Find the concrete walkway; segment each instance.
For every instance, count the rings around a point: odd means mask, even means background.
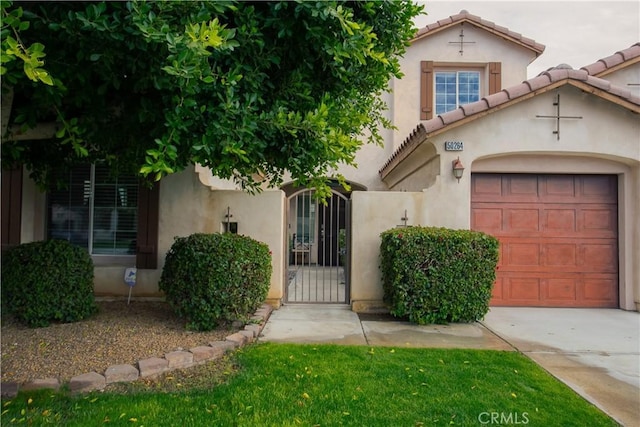
[[[520,351],[626,427],[640,425],[640,313],[609,309],[562,309],[493,307],[482,322],[470,324],[432,325],[422,326],[396,320],[388,315],[357,315],[345,305],[286,305],[272,313],[260,336],[259,341],[305,343],[330,343],[352,345],[440,348],[466,348]]]

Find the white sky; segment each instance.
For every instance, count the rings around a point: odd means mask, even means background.
[[[531,63],[528,68],[528,78],[534,77],[544,70],[565,63],[577,69],[627,48],[640,41],[640,0],[630,1],[559,1],[542,0],[532,1],[513,0],[509,1],[455,0],[424,0],[417,2],[425,5],[425,12],[429,15],[417,17],[415,21],[418,28],[456,14],[463,10],[507,28],[546,46],[544,53]]]

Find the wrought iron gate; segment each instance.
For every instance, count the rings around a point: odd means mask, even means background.
[[[333,191],[325,206],[314,199],[314,189],[306,189],[295,193],[288,198],[288,230],[289,250],[285,298],[286,302],[293,303],[349,303],[349,275],[350,207],[348,198],[343,194]]]

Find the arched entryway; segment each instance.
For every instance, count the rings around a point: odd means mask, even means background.
[[[350,192],[337,185],[332,188],[332,196],[323,203],[316,200],[315,189],[287,187],[283,188],[287,194],[288,211],[287,220],[287,233],[288,251],[284,298],[285,303],[314,303],[349,304],[350,225]]]

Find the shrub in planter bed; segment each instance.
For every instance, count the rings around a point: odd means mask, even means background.
[[[245,236],[233,234],[208,234],[198,233],[185,237],[177,238],[167,254],[159,286],[166,295],[166,299],[177,315],[186,319],[188,329],[204,331],[215,329],[222,321],[244,320],[254,313],[267,297],[272,269],[270,252],[267,245]]]
[[[65,322],[76,322],[88,317],[97,311],[93,290],[94,266],[91,257],[86,250],[63,240],[50,240],[22,244],[7,251],[2,257],[2,290],[3,308],[14,315],[16,319],[30,327],[47,327],[52,321]]]
[[[456,322],[471,322],[481,319],[487,313],[498,260],[499,246],[496,238],[481,232],[430,227],[409,227],[387,230],[381,234],[381,269],[385,302],[389,304],[391,313],[399,317],[408,317],[410,321],[421,324]]]

